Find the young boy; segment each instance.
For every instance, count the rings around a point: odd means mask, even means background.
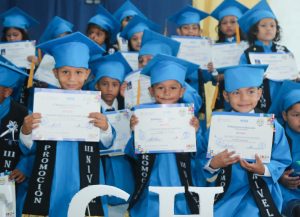
[[[256,161],[252,163],[247,162],[246,160],[242,159],[233,152],[223,151],[204,164],[205,174],[209,177],[218,174],[217,180],[212,185],[219,186],[222,182],[224,189],[224,193],[218,196],[214,208],[214,215],[220,217],[239,217],[249,215],[252,217],[265,216],[269,213],[269,216],[280,216],[282,204],[282,197],[278,182],[285,169],[291,162],[287,141],[282,128],[279,123],[275,120],[274,125],[275,129],[273,141],[271,161],[267,164],[263,164],[260,158],[256,154]],[[263,80],[263,75],[265,70],[264,66],[246,65],[239,65],[225,70],[225,84],[224,99],[228,101],[232,108],[232,112],[247,113],[253,113],[257,112],[256,107],[262,93],[261,85]],[[259,192],[265,198],[261,200],[254,192]],[[256,183],[260,183],[259,187]],[[256,187],[260,189],[256,191]]]
[[[37,215],[39,216],[62,217],[67,216],[68,206],[73,196],[82,188],[88,185],[104,183],[104,178],[102,166],[99,157],[98,159],[99,148],[106,148],[111,146],[113,138],[112,128],[107,121],[105,116],[97,110],[89,115],[94,126],[100,129],[101,136],[100,143],[68,141],[32,141],[31,137],[33,129],[38,128],[43,114],[37,113],[33,113],[25,117],[20,136],[21,142],[21,147],[24,153],[36,152],[36,160],[23,210],[23,216]],[[69,90],[81,90],[90,72],[88,63],[90,56],[96,53],[103,53],[104,50],[81,33],[77,32],[67,36],[49,41],[40,45],[39,48],[53,56],[55,60],[55,67],[53,71],[60,84],[62,89]],[[89,204],[89,215],[96,216],[108,216],[107,211],[106,202],[104,198],[98,199]],[[79,160],[86,155],[85,148],[81,147],[88,147],[94,151],[93,156],[89,158],[93,167],[90,170],[93,176],[89,180],[87,173],[86,169],[88,162]],[[43,163],[46,155],[48,158],[48,170],[44,169]],[[40,202],[34,202],[37,192],[42,199]],[[47,171],[42,182],[39,176]]]
[[[146,181],[140,180],[137,176],[135,193],[132,196],[129,206],[130,217],[142,216],[149,217],[155,217],[159,216],[159,201],[157,195],[148,191],[148,186],[180,186],[193,185],[193,183],[186,183],[187,180],[194,180],[194,174],[187,172],[188,176],[187,179],[181,179],[179,174],[183,170],[177,166],[180,157],[185,157],[187,165],[191,164],[191,166],[186,169],[189,171],[193,170],[194,160],[191,154],[177,153],[144,154],[138,155],[134,154],[133,136],[127,145],[126,152],[137,161],[137,174],[144,172],[142,162],[143,159],[150,159],[149,162],[152,166],[149,165],[148,177]],[[150,74],[151,78],[151,87],[149,90],[151,94],[155,99],[157,104],[175,104],[180,102],[185,90],[184,87],[185,74],[194,70],[199,66],[171,56],[161,55],[156,55],[143,70],[143,74]],[[175,201],[175,214],[183,214],[198,213],[198,204],[195,200],[195,197],[188,197],[192,195],[187,191],[186,193],[177,195]],[[197,141],[199,142],[200,133],[199,130],[199,123],[197,118],[193,117],[189,123],[194,127],[197,134]],[[133,115],[130,121],[132,131],[138,123],[137,117]]]
[[[21,206],[26,190],[28,183],[28,177],[30,177],[32,157],[22,155],[18,142],[20,129],[23,123],[24,118],[28,113],[26,108],[13,100],[11,97],[14,88],[22,78],[28,76],[25,72],[10,63],[2,57],[0,57],[0,157],[0,173],[6,172],[10,172],[10,179],[16,181],[17,185],[17,216],[21,215]]]
[[[296,217],[300,216],[300,150],[300,83],[289,81],[285,81],[279,91],[277,96],[274,101],[270,109],[270,112],[273,112],[279,116],[282,116],[284,121],[284,126],[287,138],[290,146],[292,158],[292,163],[291,167],[287,168],[283,175],[281,176],[280,181],[283,198],[283,214],[288,217]]]

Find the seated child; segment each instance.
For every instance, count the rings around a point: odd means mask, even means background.
[[[99,156],[99,148],[106,148],[112,146],[113,136],[113,130],[104,115],[100,113],[100,107],[99,110],[89,114],[92,123],[100,130],[101,138],[99,142],[55,141],[32,141],[32,130],[39,127],[43,114],[37,113],[33,113],[25,117],[20,136],[22,152],[26,153],[36,153],[36,158],[23,210],[23,215],[33,215],[55,217],[63,217],[67,216],[68,206],[73,196],[82,188],[94,184],[105,183],[102,165]],[[81,33],[78,32],[40,44],[39,48],[53,56],[55,60],[55,67],[53,71],[60,84],[62,89],[69,90],[81,90],[90,72],[88,63],[91,55],[98,53],[104,53],[103,49]],[[106,202],[105,198],[97,198],[89,204],[88,215],[97,216],[108,216]],[[48,164],[44,164],[44,156],[48,157]],[[82,157],[91,159],[91,161],[81,161]],[[46,175],[42,177],[44,181],[39,181],[41,173]],[[85,152],[87,150],[95,150],[92,156],[90,152]],[[40,200],[35,200],[37,196],[35,192],[38,192]],[[44,171],[44,165],[48,165],[48,169]]]
[[[249,216],[253,217],[266,216],[280,216],[281,209],[283,200],[279,186],[278,181],[285,169],[291,162],[288,144],[283,129],[278,122],[274,120],[275,131],[273,137],[273,143],[270,163],[264,164],[260,158],[256,155],[256,161],[251,163],[235,155],[235,152],[229,152],[227,149],[213,157],[211,160],[207,161],[203,164],[206,172],[207,177],[218,175],[217,180],[211,185],[216,186],[222,185],[224,188],[224,193],[217,196],[214,208],[214,215],[220,217],[234,217]],[[228,101],[232,108],[232,112],[247,113],[257,113],[256,107],[262,93],[261,85],[263,80],[263,76],[266,66],[264,65],[238,65],[240,66],[231,67],[226,70],[224,75],[225,81],[224,99]]]

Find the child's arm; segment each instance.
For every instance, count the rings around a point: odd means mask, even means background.
[[[134,132],[133,132],[135,127],[138,123],[138,118],[133,114],[130,119],[130,127],[132,131],[131,136],[131,137],[127,143],[125,150],[125,154],[134,159],[137,159],[135,154],[133,153],[135,153],[134,146]]]

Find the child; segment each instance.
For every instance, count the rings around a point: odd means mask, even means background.
[[[245,38],[239,27],[237,22],[240,17],[248,10],[245,6],[234,0],[228,0],[222,2],[210,15],[219,21],[217,27],[218,39],[215,43],[231,43],[236,42],[236,38],[237,30],[239,30],[240,40],[244,40]],[[218,71],[214,67],[211,61],[208,65],[208,72],[211,72],[213,76],[212,79],[213,83],[217,84],[219,88],[219,92],[216,103],[215,109],[228,109],[229,106],[226,103],[223,97],[224,83],[224,78],[223,74],[218,74]]]
[[[6,172],[10,172],[9,178],[16,181],[17,185],[17,210],[17,216],[21,216],[21,208],[28,183],[28,179],[31,171],[31,157],[22,155],[21,151],[18,144],[19,134],[20,129],[23,123],[24,118],[28,113],[26,108],[13,100],[11,96],[13,89],[20,79],[27,76],[25,72],[10,63],[1,56],[0,67],[0,145],[0,153],[1,157],[0,164],[0,173]]]
[[[299,122],[300,112],[300,84],[295,82],[289,81],[285,81],[282,85],[277,96],[271,106],[270,111],[283,117],[284,121],[284,126],[291,150],[292,159],[292,163],[291,167],[287,168],[283,175],[281,176],[280,181],[283,198],[284,201],[283,206],[283,214],[288,217],[296,217],[300,216],[300,163],[300,126]]]
[[[243,32],[247,34],[250,47],[246,49],[240,59],[240,64],[250,64],[249,53],[252,52],[261,52],[265,53],[280,52],[289,52],[287,48],[276,44],[276,42],[280,40],[280,28],[277,21],[276,17],[269,6],[267,1],[261,1],[242,16],[238,21]],[[259,108],[265,112],[267,112],[270,107],[272,100],[276,95],[277,90],[280,88],[282,82],[275,81],[264,79],[263,86],[263,93],[259,103]]]
[[[95,75],[95,80],[94,78],[93,85],[97,90],[101,91],[101,95],[102,99],[101,104],[101,109],[103,112],[112,111],[116,111],[124,108],[124,103],[120,102],[120,87],[124,80],[125,75],[131,72],[132,69],[124,58],[121,53],[118,52],[111,55],[108,55],[95,60],[90,63],[92,70]],[[106,180],[106,184],[110,185],[115,186],[125,191],[130,194],[132,194],[134,189],[134,179],[133,175],[132,166],[129,160],[129,158],[125,155],[109,157],[111,156],[104,156],[103,160],[105,176]],[[126,203],[126,201],[114,197],[110,197],[108,201],[109,205],[118,205]],[[120,206],[116,209],[122,209],[122,206]]]
[[[62,37],[69,34],[73,32],[73,30],[72,30],[74,25],[68,21],[58,16],[54,16],[44,31],[39,40],[39,43],[43,43],[52,39]]]
[[[106,50],[106,54],[110,54],[113,53],[117,50],[113,45],[115,44],[116,40],[116,36],[120,29],[120,25],[113,15],[109,12],[102,6],[100,5],[97,10],[97,15],[93,16],[88,22],[88,24],[86,32],[87,36],[94,41],[99,45],[105,50]]]
[[[204,164],[207,178],[218,174],[217,180],[212,184],[217,187],[222,183],[224,190],[223,194],[218,195],[214,208],[214,215],[220,217],[232,217],[249,216],[253,217],[264,216],[280,216],[282,204],[282,197],[278,182],[285,169],[291,162],[288,145],[282,128],[279,123],[275,120],[274,125],[275,129],[272,148],[271,161],[267,164],[263,164],[258,155],[255,156],[256,162],[250,163],[231,152],[225,150],[215,156],[210,160]],[[262,84],[265,65],[239,65],[225,70],[225,87],[224,96],[225,100],[229,102],[233,112],[248,113],[252,113],[257,112],[256,107],[262,93],[260,86]],[[265,198],[261,200],[261,198],[254,192],[258,192]],[[259,190],[249,187],[251,186],[256,186]]]
[[[143,31],[146,29],[158,32],[160,27],[151,21],[145,18],[136,15],[123,30],[120,35],[122,37],[127,40],[128,40],[128,47],[129,51],[134,51],[138,52],[140,50],[141,46],[141,42],[143,34]]]
[[[23,210],[23,215],[37,215],[55,217],[66,217],[69,204],[73,196],[82,188],[88,185],[95,184],[104,183],[104,178],[102,165],[98,156],[99,148],[106,148],[111,146],[113,138],[113,131],[105,116],[98,111],[89,114],[90,121],[100,130],[101,136],[100,142],[96,143],[71,141],[37,141],[33,142],[31,138],[33,129],[38,127],[41,121],[42,114],[38,113],[33,113],[29,116],[25,117],[20,136],[22,150],[25,154],[35,152],[36,156],[35,166],[31,178]],[[84,35],[78,32],[66,36],[49,41],[40,45],[39,48],[53,56],[55,60],[55,67],[53,71],[60,84],[62,89],[69,90],[80,90],[88,77],[90,70],[88,64],[91,55],[104,52],[104,50]],[[92,180],[86,180],[85,171],[81,171],[85,166],[85,161],[79,161],[79,156],[84,155],[84,150],[79,148],[85,145],[95,150],[94,162],[91,163],[96,167],[91,169],[93,176]],[[108,216],[105,197],[100,199],[96,199],[94,203],[90,203],[89,207],[90,215],[95,216]],[[38,181],[38,174],[45,172],[41,166],[42,158],[45,154],[49,155],[49,166],[45,180],[42,184]],[[34,203],[35,191],[39,191],[43,200],[39,203]],[[51,148],[45,150],[53,150],[52,153],[43,151],[46,146]]]
[[[142,216],[149,217],[155,217],[159,216],[159,204],[158,195],[148,192],[148,186],[186,186],[193,185],[193,183],[187,183],[186,180],[195,180],[195,174],[187,172],[188,176],[187,179],[181,179],[179,173],[182,173],[182,168],[178,168],[177,165],[179,158],[185,156],[187,164],[191,163],[192,166],[187,168],[189,170],[193,170],[194,159],[191,154],[177,153],[143,154],[135,156],[134,153],[133,136],[128,143],[126,149],[127,153],[137,161],[137,174],[144,172],[148,173],[146,177],[148,177],[146,181],[137,179],[135,191],[131,198],[129,206],[130,217]],[[155,99],[157,104],[174,104],[179,102],[185,91],[184,86],[185,74],[198,68],[198,65],[193,64],[175,57],[163,55],[156,55],[143,70],[143,74],[151,74],[151,87],[149,90],[151,94]],[[175,213],[178,214],[194,214],[198,213],[198,205],[194,196],[188,192],[177,195],[175,201]],[[190,122],[197,133],[197,142],[200,136],[198,119],[194,116]],[[146,158],[149,159],[149,170],[145,171],[140,161]],[[130,121],[132,131],[138,123],[137,117],[133,115]]]
[[[144,14],[129,0],[126,0],[115,12],[113,15],[119,21],[121,25],[121,31],[125,28],[131,19],[136,15],[138,15],[144,18],[146,18]],[[128,42],[124,39],[118,34],[117,38],[120,52],[121,51],[127,51],[128,49]]]

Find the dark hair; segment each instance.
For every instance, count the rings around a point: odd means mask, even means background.
[[[253,43],[257,40],[258,26],[260,22],[259,20],[257,23],[251,26],[251,29],[250,27],[247,37],[248,35],[248,39],[250,46],[255,44]],[[280,41],[281,37],[281,28],[278,23],[278,20],[275,19],[276,27],[276,33],[275,37],[272,41],[276,42]]]
[[[226,36],[221,30],[221,21],[219,21],[218,25],[216,27],[216,31],[218,35],[218,41],[217,39],[216,43],[220,43],[225,42],[227,37]],[[245,34],[244,34],[240,28],[239,27],[240,39],[241,40],[245,40],[247,39]]]
[[[7,42],[6,34],[8,30],[12,28],[16,29],[20,31],[22,35],[22,40],[30,40],[28,33],[25,29],[14,27],[5,27],[4,29],[3,27],[1,41],[3,42]]]
[[[105,33],[105,39],[104,43],[106,47],[106,50],[107,52],[110,47],[110,36],[109,32],[105,30],[101,27],[98,25],[93,23],[89,23],[86,30],[86,34],[88,34],[89,30],[93,27],[95,27],[99,29]]]
[[[285,112],[288,113],[291,109],[292,111],[293,106],[297,104],[300,104],[300,101],[299,101],[295,103],[286,109]]]

